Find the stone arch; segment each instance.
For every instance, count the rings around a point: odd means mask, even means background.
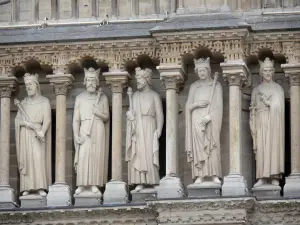
[[[136,67],[141,67],[142,69],[149,68],[153,70],[156,70],[156,66],[158,66],[160,62],[158,58],[156,57],[152,57],[154,56],[150,54],[150,55],[144,52],[140,52],[140,54],[134,55],[136,56],[130,58],[130,57],[123,61],[122,68],[123,69],[129,72],[129,74],[134,74],[134,71]]]

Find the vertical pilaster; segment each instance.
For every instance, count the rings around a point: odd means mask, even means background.
[[[11,94],[15,89],[18,83],[17,78],[13,77],[0,77],[0,87],[1,109],[1,117],[0,126],[1,132],[0,141],[1,145],[0,150],[0,208],[15,208],[16,204],[14,190],[10,187],[9,180],[10,158],[10,112]]]
[[[157,188],[157,198],[180,198],[185,196],[183,184],[178,176],[178,123],[178,97],[179,87],[184,84],[185,78],[180,65],[171,65],[169,66],[158,66],[157,68],[160,73],[160,79],[164,82],[166,89],[166,176],[160,180],[160,184]]]
[[[12,0],[11,3],[11,21],[13,22],[17,22],[19,19],[19,7],[18,0]]]
[[[39,1],[37,0],[31,0],[31,5],[32,21],[34,22],[38,20],[39,18],[38,19],[39,15]]]
[[[58,0],[51,0],[51,18],[52,20],[56,20],[59,19],[59,13],[58,4]]]
[[[241,117],[242,109],[242,100],[241,102],[242,94],[241,89],[249,77],[250,73],[244,61],[240,60],[226,63],[221,63],[221,67],[223,71],[223,75],[229,83],[229,140],[230,158],[230,162],[229,175],[224,178],[224,183],[222,187],[222,196],[232,196],[247,195],[248,191],[246,181],[241,172],[242,142],[241,144],[242,132],[242,121]]]
[[[112,18],[114,18],[118,17],[118,0],[111,0],[111,12]]]
[[[79,18],[79,0],[73,0],[71,2],[71,6],[72,12],[71,14],[72,18],[76,18],[75,19]]]
[[[92,16],[96,18],[99,16],[99,1],[97,0],[92,0]]]
[[[296,63],[294,64],[285,64],[281,65],[284,71],[285,75],[289,78],[290,88],[290,118],[291,126],[290,124],[291,130],[291,173],[286,179],[286,183],[284,187],[284,196],[293,197],[300,196],[300,148],[300,120],[299,116],[300,112],[300,63]]]
[[[66,98],[68,90],[72,87],[72,84],[74,80],[73,76],[70,74],[65,74],[61,73],[53,75],[48,75],[46,76],[50,83],[56,95],[56,147],[55,170],[55,184],[49,187],[49,192],[47,196],[47,206],[66,206],[71,205],[71,194],[70,187],[66,183],[65,177],[66,155],[66,120],[67,122],[66,113]]]
[[[104,193],[104,203],[128,203],[128,191],[127,184],[122,181],[122,120],[122,105],[123,89],[127,84],[129,75],[128,72],[120,71],[109,72],[103,73],[107,83],[110,85],[112,93],[112,180],[106,184],[106,189]]]

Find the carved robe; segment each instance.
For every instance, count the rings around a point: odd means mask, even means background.
[[[209,83],[209,85],[203,85],[200,80],[192,84],[189,91],[188,99],[186,105],[186,138],[185,142],[188,162],[191,163],[192,173],[193,178],[208,176],[216,176],[221,177],[221,165],[220,142],[220,136],[222,121],[223,105],[222,85],[218,82],[216,84],[210,108],[211,120],[205,127],[200,124],[201,120],[207,113],[207,106],[202,108],[197,108],[192,111],[188,109],[194,102],[209,101],[213,86],[213,82]]]
[[[86,93],[88,92],[83,92],[76,97],[74,110],[73,123],[76,123],[80,125],[79,132],[79,136],[85,140],[80,146],[74,139],[75,150],[76,149],[74,164],[77,173],[76,186],[85,186],[90,185],[103,186],[107,181],[109,146],[109,120],[104,122],[101,118],[95,116],[92,124],[90,136],[86,136],[89,131],[93,113],[92,112],[93,105],[96,104],[98,96],[96,95],[91,96]],[[107,96],[102,93],[97,106],[99,106],[102,113],[109,115],[109,108]]]
[[[256,154],[256,178],[266,178],[278,175],[284,172],[284,93],[282,87],[274,81],[267,84],[263,83],[254,88],[252,92],[251,101],[252,112],[250,115],[250,126],[253,139],[253,147]],[[270,103],[270,107],[266,106],[261,99],[264,94]]]
[[[127,123],[126,150],[126,160],[128,163],[128,173],[129,175],[128,184],[148,184],[153,185],[159,183],[159,147],[157,129],[161,130],[163,122],[163,111],[160,96],[152,90],[145,93],[138,91],[133,94],[132,99],[133,108],[135,119],[132,121],[128,120]]]
[[[23,114],[18,111],[15,121],[16,145],[18,164],[20,175],[20,192],[25,191],[43,189],[47,189],[51,183],[51,109],[49,101],[46,97],[40,96],[32,102],[27,96],[21,103],[22,107],[29,119],[35,127],[39,130],[46,124],[50,124],[48,128],[46,128],[44,142],[38,139],[35,131],[24,126],[21,126],[21,122],[26,120]]]

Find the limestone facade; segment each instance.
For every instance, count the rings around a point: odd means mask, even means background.
[[[234,1],[204,1],[174,0],[122,1],[113,0],[67,1],[23,1],[13,0],[0,6],[0,50],[1,141],[0,146],[0,191],[6,190],[7,202],[15,197],[15,202],[18,206],[20,193],[15,139],[14,120],[18,109],[13,103],[14,99],[23,99],[25,94],[23,75],[27,72],[39,74],[42,94],[50,100],[52,115],[52,186],[48,189],[62,188],[65,197],[62,201],[53,203],[58,209],[26,210],[4,210],[0,212],[0,223],[21,224],[211,224],[300,224],[299,201],[293,198],[300,196],[299,180],[300,166],[299,137],[300,33],[297,29],[297,19],[299,1]],[[171,174],[179,179],[178,188],[183,192],[172,195],[176,200],[163,200],[161,195],[159,200],[147,202],[137,206],[130,202],[131,196],[123,202],[125,206],[118,205],[113,207],[103,206],[96,208],[72,208],[75,199],[67,197],[74,194],[76,187],[76,175],[72,166],[75,152],[72,125],[75,97],[86,89],[83,84],[84,68],[101,68],[100,85],[108,98],[111,116],[110,154],[108,180],[112,178],[122,183],[122,191],[127,195],[127,165],[125,160],[126,113],[129,107],[129,99],[125,93],[128,86],[136,88],[135,67],[148,68],[153,70],[152,87],[162,98],[165,117],[165,123],[160,140],[160,179]],[[221,146],[222,188],[223,198],[211,199],[186,199],[185,189],[192,181],[191,165],[187,162],[185,150],[185,106],[190,85],[197,80],[193,60],[201,57],[211,57],[212,74],[218,72],[223,91],[223,117],[220,142]],[[281,181],[281,193],[271,199],[252,197],[251,189],[256,181],[255,162],[249,125],[251,90],[260,83],[258,60],[263,60],[267,56],[275,61],[275,81],[283,87],[285,98],[285,179]],[[43,21],[44,17],[48,17],[50,21]],[[59,209],[67,204],[69,208]],[[112,202],[104,200],[105,205]],[[232,187],[236,188],[233,194]]]

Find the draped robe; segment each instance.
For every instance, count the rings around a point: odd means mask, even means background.
[[[79,132],[79,136],[85,140],[80,146],[74,139],[75,150],[76,150],[74,162],[74,166],[77,167],[76,171],[77,175],[76,184],[78,186],[90,186],[88,185],[103,186],[107,182],[109,147],[109,120],[104,122],[101,118],[95,116],[91,129],[90,137],[86,135],[89,130],[93,113],[92,112],[93,105],[97,103],[98,95],[90,96],[87,92],[83,92],[76,97],[74,110],[73,123],[77,123],[80,124]],[[101,113],[109,115],[109,109],[107,96],[102,93],[97,106],[100,108]]]
[[[269,83],[262,83],[253,89],[251,99],[251,107],[254,108],[250,116],[250,125],[253,141],[254,150],[256,153],[256,178],[267,178],[277,176],[282,173],[284,173],[284,94],[283,89],[280,85],[273,81]],[[269,107],[264,104],[261,100],[262,93],[265,97],[266,95],[270,103]]]
[[[185,143],[188,161],[191,165],[193,178],[209,176],[216,176],[221,177],[221,164],[220,141],[220,135],[222,122],[223,108],[223,101],[222,88],[221,84],[217,81],[213,96],[209,113],[211,114],[211,121],[204,127],[200,124],[203,117],[205,117],[207,113],[207,106],[202,108],[197,108],[192,111],[188,109],[194,102],[209,101],[213,86],[213,82],[209,83],[209,85],[202,84],[200,80],[192,84],[190,87],[188,98],[186,105],[186,135]]]
[[[27,97],[21,102],[21,106],[29,118],[30,122],[36,127],[38,131],[42,128],[44,123],[50,124],[45,134],[45,141],[43,142],[38,139],[35,131],[24,126],[21,126],[21,122],[26,120],[23,114],[19,110],[15,119],[16,145],[18,164],[20,175],[20,191],[26,191],[42,189],[46,190],[51,183],[51,134],[51,109],[49,100],[46,97],[40,96],[38,98],[32,101]]]
[[[128,163],[128,173],[129,175],[128,184],[148,184],[153,185],[159,183],[159,152],[158,135],[156,130],[162,130],[163,120],[163,113],[161,100],[159,94],[151,90],[145,93],[138,91],[134,93],[132,97],[133,111],[135,117],[133,121],[127,120],[126,151],[126,160]]]

